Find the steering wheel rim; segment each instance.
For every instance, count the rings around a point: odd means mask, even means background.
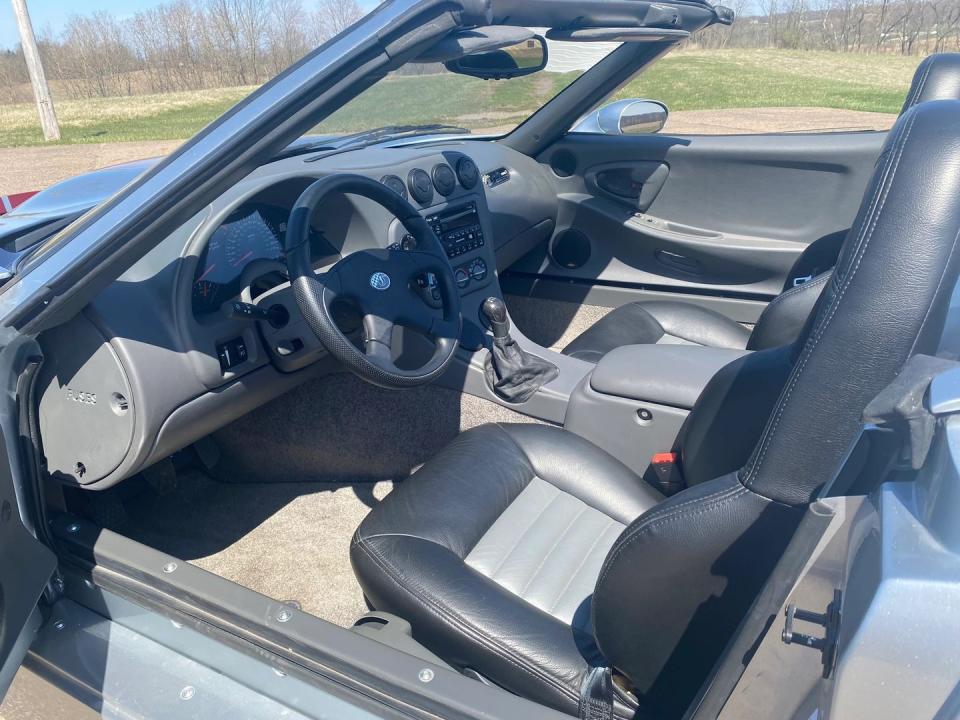
[[[452,270],[438,238],[417,210],[393,190],[369,178],[351,174],[337,174],[322,178],[305,189],[292,208],[285,238],[286,261],[296,302],[308,325],[326,349],[352,372],[371,383],[388,388],[405,388],[428,384],[444,373],[454,356],[462,328],[460,297]],[[310,245],[310,220],[316,208],[332,193],[359,195],[374,201],[393,214],[416,241],[418,250],[364,250],[345,256],[325,274],[317,276],[312,267]],[[396,325],[416,328],[431,338],[437,347],[425,365],[413,370],[400,369],[391,357],[392,332]],[[364,316],[364,352],[360,351],[334,322],[330,306],[338,299],[353,301]],[[442,301],[442,316],[427,304],[415,288],[417,278],[428,273],[435,274]]]

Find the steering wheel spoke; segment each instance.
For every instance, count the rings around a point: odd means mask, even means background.
[[[395,326],[393,322],[374,314],[366,314],[363,319],[363,330],[364,352],[365,356],[379,365],[385,362],[392,366],[392,341],[393,331]]]

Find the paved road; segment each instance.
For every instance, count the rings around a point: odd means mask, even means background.
[[[40,189],[62,179],[95,169],[131,160],[164,155],[176,148],[182,141],[155,141],[148,142],[15,148],[0,148],[0,195]],[[753,108],[732,110],[681,111],[671,114],[665,132],[677,134],[750,134],[768,132],[807,132],[811,131],[887,129],[895,119],[895,115],[817,108]]]

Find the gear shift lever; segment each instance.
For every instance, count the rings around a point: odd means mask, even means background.
[[[495,339],[506,339],[510,338],[510,322],[508,318],[505,303],[500,298],[490,297],[483,302],[482,310],[492,330]]]
[[[527,401],[545,384],[556,378],[559,372],[556,366],[523,350],[510,335],[510,323],[505,304],[501,298],[489,297],[484,302],[481,309],[493,333],[494,337],[490,353],[485,362],[485,373],[488,386],[497,396],[511,403],[522,403]]]

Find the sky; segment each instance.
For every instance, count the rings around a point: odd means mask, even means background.
[[[50,33],[57,34],[63,27],[67,19],[74,14],[90,14],[97,11],[106,11],[121,19],[131,16],[138,11],[162,4],[161,0],[85,0],[81,3],[76,0],[27,0],[27,4],[36,35],[40,37]],[[13,49],[19,42],[19,37],[10,0],[0,0],[0,49]],[[379,0],[358,0],[359,4],[366,9],[371,9],[379,4]],[[310,6],[310,1],[306,0],[303,6]]]

